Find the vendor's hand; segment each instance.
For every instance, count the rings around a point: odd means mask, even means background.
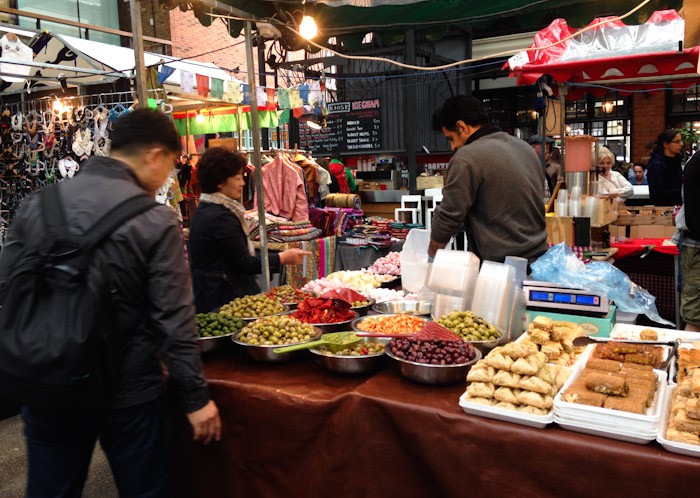
[[[313,253],[299,249],[289,249],[284,251],[279,254],[281,264],[297,265],[303,263],[304,257],[309,256]]]
[[[221,437],[221,421],[217,407],[214,402],[210,400],[204,407],[196,411],[186,414],[193,431],[193,440],[207,444],[213,440],[220,441]]]

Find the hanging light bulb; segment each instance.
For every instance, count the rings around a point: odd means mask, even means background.
[[[196,122],[200,124],[204,123],[205,119],[203,115],[202,116],[201,111],[197,111],[196,118]]]
[[[318,33],[318,29],[316,25],[315,21],[312,16],[304,15],[301,23],[299,27],[299,32],[301,36],[305,39],[309,40],[314,38]]]
[[[318,121],[310,119],[308,119],[306,123],[309,128],[316,130],[320,130],[322,127],[322,126]]]
[[[64,112],[65,107],[62,101],[56,97],[52,105],[53,110],[58,113],[60,113]]]

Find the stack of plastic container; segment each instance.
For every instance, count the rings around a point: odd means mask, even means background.
[[[437,251],[433,263],[429,266],[425,282],[426,286],[434,293],[433,308],[432,316],[436,319],[455,310],[463,311],[469,310],[473,299],[480,261],[476,255],[470,252],[446,250],[442,249]]]
[[[489,261],[484,261],[478,276],[471,309],[475,314],[483,318],[505,334],[508,334],[510,328],[516,287],[516,271],[514,267],[506,264]]]

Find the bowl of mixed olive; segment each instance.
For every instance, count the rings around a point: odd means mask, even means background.
[[[454,311],[439,318],[437,322],[461,337],[465,341],[469,342],[485,353],[504,342],[508,339],[507,335],[485,320],[470,311]]]
[[[386,362],[385,347],[389,340],[380,338],[364,338],[361,342],[353,345],[345,349],[335,352],[326,347],[322,346],[308,350],[315,355],[317,361],[325,368],[333,372],[344,374],[362,374],[374,372],[381,368]]]
[[[386,346],[387,356],[394,360],[398,366],[401,375],[415,382],[433,385],[446,385],[464,381],[468,371],[482,356],[481,351],[468,342],[457,340],[429,339],[409,338],[393,338]]]
[[[372,307],[376,302],[374,299],[367,299],[359,301],[355,301],[351,303],[351,309],[357,312],[358,316],[365,316]]]
[[[200,313],[195,316],[199,340],[198,342],[203,353],[207,353],[224,348],[226,344],[231,344],[223,339],[232,336],[240,331],[243,326],[243,322],[240,318],[234,317],[229,317],[216,313]]]
[[[309,324],[304,323],[288,315],[275,315],[261,318],[247,325],[237,334],[232,337],[233,342],[242,347],[250,357],[258,361],[271,362],[281,362],[290,360],[300,355],[304,351],[297,351],[286,353],[276,353],[272,351],[280,346],[298,344],[318,339],[322,333],[320,329]]]
[[[219,308],[218,313],[225,316],[241,318],[245,323],[250,323],[262,317],[268,316],[279,315],[288,311],[289,307],[263,294],[257,294],[237,298]]]

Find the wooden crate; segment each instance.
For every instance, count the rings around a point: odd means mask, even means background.
[[[416,179],[416,187],[418,190],[422,190],[430,188],[439,188],[444,186],[444,178],[441,174],[436,176],[418,176]]]
[[[625,206],[619,211],[615,225],[635,226],[640,225],[649,225],[674,226],[672,214],[673,207],[645,206]]]
[[[574,240],[573,217],[559,217],[547,216],[546,219],[547,241],[548,244],[557,244],[564,242],[569,246],[574,246]]]

